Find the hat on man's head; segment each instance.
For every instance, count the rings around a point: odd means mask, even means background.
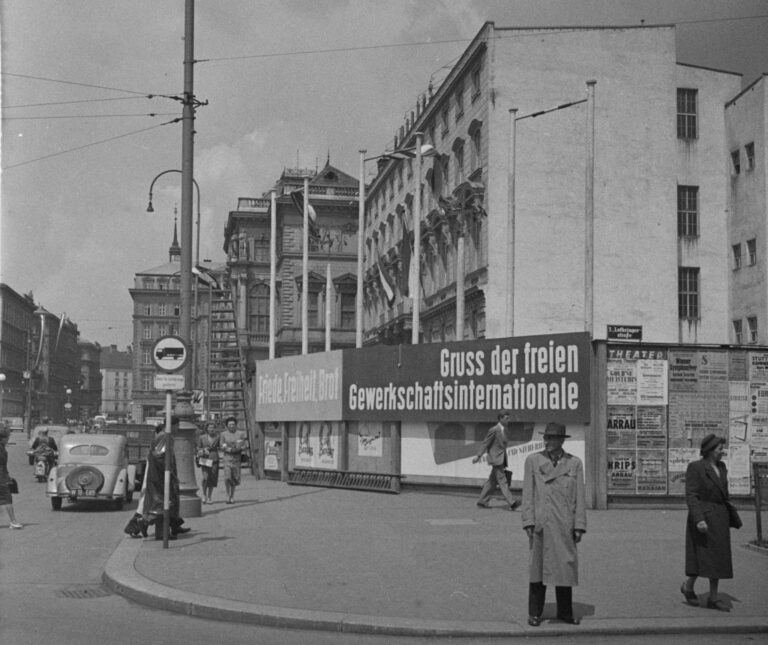
[[[700,455],[704,456],[712,450],[719,445],[726,443],[726,439],[722,437],[719,437],[713,433],[710,433],[702,440],[700,448]]]
[[[560,438],[568,438],[571,436],[565,433],[566,429],[564,425],[556,422],[549,422],[545,428],[543,435],[546,440],[547,437]]]

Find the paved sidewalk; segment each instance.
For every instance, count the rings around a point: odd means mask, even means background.
[[[735,579],[721,582],[721,597],[733,608],[729,614],[686,605],[679,588],[683,578],[685,510],[616,510],[588,512],[588,532],[580,546],[580,585],[574,589],[575,612],[583,618],[580,627],[555,621],[554,591],[549,589],[543,624],[537,628],[527,626],[527,544],[519,513],[505,510],[500,499],[488,511],[475,506],[475,495],[405,491],[399,495],[297,486],[266,480],[258,481],[245,474],[233,505],[224,505],[222,485],[216,492],[214,505],[203,505],[203,517],[187,520],[192,530],[163,549],[161,541],[124,538],[106,566],[103,580],[116,592],[143,604],[201,617],[307,629],[418,636],[470,636],[551,635],[577,631],[581,634],[768,632],[768,554],[744,546],[756,536],[754,511],[742,511],[745,527],[732,533]],[[705,602],[707,580],[698,580],[696,590]]]

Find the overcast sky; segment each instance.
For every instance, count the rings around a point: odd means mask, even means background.
[[[197,111],[194,168],[201,195],[201,257],[223,262],[223,229],[240,196],[259,196],[271,187],[284,167],[321,167],[329,154],[332,164],[355,177],[358,172],[358,150],[365,147],[370,155],[382,153],[432,78],[438,84],[487,19],[499,26],[625,25],[677,23],[678,62],[743,73],[745,85],[768,70],[768,0],[196,0],[194,95],[209,104]],[[132,341],[130,289],[136,272],[165,263],[172,238],[174,205],[180,207],[180,174],[166,174],[155,183],[154,214],[146,213],[149,185],[158,172],[181,168],[181,124],[165,124],[182,112],[179,101],[147,95],[179,96],[183,88],[184,0],[3,0],[2,5],[2,218],[0,222],[0,279],[21,294],[33,291],[36,302],[57,315],[65,313],[78,325],[82,338],[123,349]]]

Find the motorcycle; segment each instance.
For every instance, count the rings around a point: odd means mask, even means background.
[[[50,447],[46,445],[40,445],[37,449],[26,452],[32,458],[33,471],[34,475],[38,482],[45,482],[51,468],[56,462],[57,453]]]

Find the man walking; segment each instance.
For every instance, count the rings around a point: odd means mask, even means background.
[[[482,456],[487,452],[488,456],[487,461],[491,467],[491,471],[487,480],[483,486],[477,505],[483,508],[488,508],[490,498],[498,487],[507,501],[511,511],[518,507],[520,502],[515,500],[509,488],[506,476],[507,457],[506,456],[507,440],[505,429],[509,421],[509,412],[503,411],[497,415],[497,423],[488,432],[477,455],[472,460],[473,464],[481,460]]]
[[[245,432],[237,429],[237,419],[233,416],[226,418],[226,429],[220,434],[219,444],[223,454],[223,475],[227,496],[226,504],[232,504],[236,487],[241,483],[241,463],[242,451],[246,448],[247,440]]]
[[[585,496],[583,466],[578,458],[564,451],[562,446],[567,435],[563,424],[551,422],[547,424],[543,437],[545,448],[542,452],[529,455],[525,460],[522,510],[522,522],[530,543],[529,625],[536,627],[541,623],[547,585],[556,585],[557,619],[577,626],[581,620],[573,615],[572,598],[572,587],[578,584],[577,544],[586,530]]]

